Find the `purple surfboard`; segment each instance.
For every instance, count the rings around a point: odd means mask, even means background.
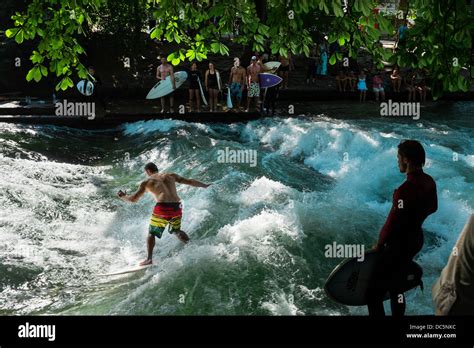
[[[261,88],[268,88],[273,87],[279,84],[283,79],[280,77],[274,74],[268,73],[260,73],[259,76],[259,83]]]

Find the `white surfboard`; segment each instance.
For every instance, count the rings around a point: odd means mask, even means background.
[[[152,264],[151,265],[139,266],[134,267],[120,270],[114,272],[102,274],[97,274],[97,276],[113,276],[120,275],[142,271],[147,269],[148,268],[156,266]]]
[[[93,94],[94,90],[94,83],[88,80],[82,80],[78,82],[76,86],[79,92],[84,95],[86,96],[90,96]]]
[[[231,96],[230,87],[228,87],[227,90],[227,108],[232,109],[233,107],[232,99]]]
[[[205,105],[208,105],[207,100],[206,100],[202,86],[202,85],[199,78],[198,77],[198,82],[200,89],[201,96],[202,100]]]
[[[146,99],[153,99],[160,98],[169,94],[174,91],[172,84],[171,77],[167,76],[165,80],[159,81],[149,92],[146,97]],[[187,77],[187,73],[184,71],[179,71],[174,73],[175,82],[176,86],[176,89],[180,87],[186,81]]]
[[[264,64],[263,65],[266,70],[268,71],[264,71],[270,73],[275,73],[279,67],[280,67],[281,63],[276,61],[271,61]]]
[[[222,90],[222,86],[221,82],[220,73],[216,70],[217,79],[219,92]]]

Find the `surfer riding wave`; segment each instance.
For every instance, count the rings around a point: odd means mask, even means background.
[[[185,232],[181,230],[181,224],[182,212],[180,200],[176,188],[176,183],[179,183],[196,187],[206,188],[210,186],[196,180],[184,178],[174,173],[159,173],[157,166],[153,163],[148,163],[145,167],[145,172],[149,178],[141,183],[138,190],[133,195],[128,195],[124,192],[120,190],[117,194],[120,199],[128,202],[135,203],[148,191],[154,196],[156,203],[151,217],[149,229],[149,234],[147,238],[147,250],[148,254],[147,259],[140,263],[141,266],[152,264],[152,256],[155,243],[155,237],[161,238],[163,232],[169,225],[169,233],[176,235],[178,239],[185,243],[189,242],[189,237]]]

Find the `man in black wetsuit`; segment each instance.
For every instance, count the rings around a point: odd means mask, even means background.
[[[419,142],[412,140],[405,140],[398,145],[398,165],[401,173],[407,173],[407,179],[399,188],[394,191],[392,208],[386,221],[380,232],[379,239],[375,247],[379,254],[379,258],[367,294],[369,315],[378,316],[385,315],[383,304],[384,295],[389,291],[391,302],[392,316],[403,316],[405,312],[405,298],[400,288],[406,278],[408,266],[416,254],[421,250],[424,240],[422,226],[425,219],[437,210],[437,198],[436,185],[432,177],[424,173],[422,169],[425,162],[425,151]]]

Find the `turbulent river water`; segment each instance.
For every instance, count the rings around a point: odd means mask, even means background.
[[[408,293],[407,314],[432,314],[431,287],[448,258],[450,251],[474,205],[474,147],[473,132],[474,102],[428,104],[422,107],[420,120],[377,116],[375,105],[312,104],[298,117],[267,118],[243,124],[202,124],[165,120],[132,123],[108,131],[84,131],[58,127],[0,124],[0,314],[100,314],[128,314],[187,315],[195,314],[334,315],[367,314],[366,307],[348,307],[332,302],[323,291],[324,281],[341,259],[325,257],[325,244],[340,243],[373,245],[390,208],[392,191],[405,180],[396,164],[396,145],[405,137],[423,142],[428,158],[426,172],[433,176],[438,186],[439,210],[425,221],[425,246],[416,259],[424,269],[425,291],[413,290]],[[184,207],[183,228],[193,241],[185,246],[167,232],[157,241],[154,258],[156,267],[134,274],[112,278],[96,276],[132,266],[145,257],[145,241],[153,200],[148,194],[136,204],[126,204],[115,197],[119,188],[132,192],[145,177],[142,166],[150,161],[156,162],[161,171],[170,171],[213,184],[207,189],[178,186]],[[257,166],[218,162],[219,149],[257,150]]]

